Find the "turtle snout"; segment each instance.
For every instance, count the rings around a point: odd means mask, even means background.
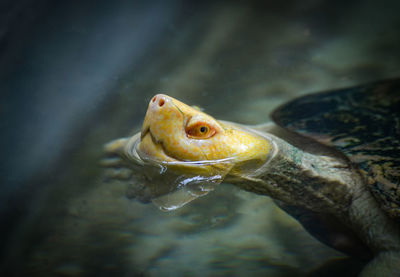
[[[163,94],[156,94],[151,100],[149,104],[149,109],[160,110],[158,109],[163,109],[167,107],[172,104],[172,103],[171,99],[167,96]]]
[[[175,120],[176,117],[179,112],[172,98],[166,95],[162,94],[156,94],[150,101],[146,115],[145,120],[146,122],[146,119],[152,121],[152,122],[157,121],[166,122],[171,120]]]

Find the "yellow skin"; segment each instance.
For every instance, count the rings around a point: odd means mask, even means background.
[[[245,131],[241,130],[235,125],[224,122],[219,122],[212,117],[167,95],[160,94],[153,97],[149,105],[144,121],[141,134],[141,140],[138,146],[139,151],[157,160],[166,162],[185,161],[209,161],[234,158],[235,163],[252,160],[265,161],[267,155],[271,150],[271,146],[268,141],[263,138]]]

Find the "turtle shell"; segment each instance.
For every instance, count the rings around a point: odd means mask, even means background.
[[[382,208],[393,218],[400,219],[400,79],[391,79],[354,87],[313,94],[295,99],[281,106],[273,112],[272,119],[280,126],[295,132],[314,139],[326,145],[335,147],[347,156],[353,163],[357,164],[361,172],[366,178],[368,187]]]

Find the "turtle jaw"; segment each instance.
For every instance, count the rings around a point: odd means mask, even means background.
[[[150,160],[158,162],[177,162],[180,161],[170,156],[166,151],[162,142],[157,140],[154,136],[148,127],[144,132],[142,132],[140,137],[140,141],[138,145],[138,152],[142,159]]]
[[[149,134],[151,135],[150,131],[150,127],[148,125],[144,125],[143,124],[141,133],[140,138],[140,140],[143,140],[144,137]]]

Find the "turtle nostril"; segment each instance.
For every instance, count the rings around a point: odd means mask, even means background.
[[[152,102],[155,102],[157,98],[158,97],[153,97]]]
[[[158,104],[161,108],[165,103],[164,99],[160,99],[158,103]]]

